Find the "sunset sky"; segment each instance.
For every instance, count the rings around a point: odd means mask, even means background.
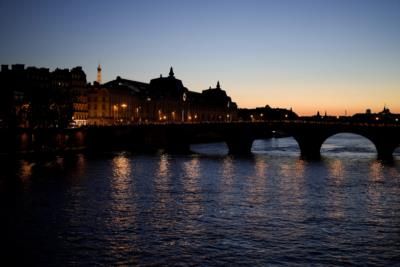
[[[95,80],[97,64],[101,63],[103,70],[103,81],[111,80],[118,76],[139,81],[147,82],[161,74],[167,75],[170,66],[174,66],[175,76],[183,81],[184,85],[194,91],[200,91],[216,84],[219,79],[222,86],[240,107],[272,106],[290,108],[302,115],[314,114],[318,111],[336,115],[363,112],[368,108],[380,112],[385,104],[393,112],[400,113],[400,1],[368,0],[316,0],[310,1],[292,0],[260,1],[252,0],[176,1],[172,0],[92,1],[60,1],[56,0],[42,1],[0,1],[0,29],[1,37],[0,64],[22,63],[29,66],[69,68],[82,65],[89,81]]]

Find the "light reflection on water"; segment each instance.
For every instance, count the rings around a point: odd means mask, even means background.
[[[291,139],[257,141],[253,147],[254,154],[248,158],[225,155],[224,145],[203,145],[202,149],[213,153],[179,156],[166,154],[154,155],[133,155],[122,153],[107,157],[93,158],[81,155],[71,159],[63,158],[48,162],[23,161],[19,163],[16,213],[15,236],[21,254],[20,260],[41,265],[163,265],[294,265],[392,265],[398,263],[400,222],[400,162],[396,160],[388,165],[373,159],[374,151],[356,148],[344,152],[343,142],[336,136],[320,162],[311,162],[300,160],[298,148]]]

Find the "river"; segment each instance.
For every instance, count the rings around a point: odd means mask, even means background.
[[[300,159],[298,146],[292,138],[257,140],[253,145],[253,155],[245,157],[229,156],[225,145],[221,143],[191,146],[196,153],[188,155],[118,153],[103,155],[78,155],[50,160],[20,160],[14,164],[3,164],[0,179],[0,189],[3,204],[15,198],[15,204],[3,210],[7,224],[6,229],[17,252],[16,265],[58,266],[127,265],[152,266],[197,266],[334,265],[366,265],[389,266],[400,265],[400,149],[396,150],[393,163],[376,161],[376,152],[371,142],[356,135],[340,134],[329,139],[323,144],[321,161],[305,161]]]

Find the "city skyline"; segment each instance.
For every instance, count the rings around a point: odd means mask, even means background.
[[[95,81],[97,64],[102,64],[104,82],[112,80],[117,76],[147,83],[161,73],[166,76],[168,68],[173,65],[177,77],[190,89],[198,92],[216,84],[218,80],[240,107],[256,107],[268,105],[275,107],[291,108],[301,115],[311,115],[319,111],[334,115],[352,114],[362,112],[369,108],[376,112],[382,110],[385,105],[393,112],[400,113],[400,52],[398,46],[400,39],[400,3],[396,1],[347,1],[253,1],[248,2],[234,1],[202,2],[182,1],[122,2],[115,5],[103,1],[92,3],[45,1],[27,3],[18,2],[1,2],[0,32],[4,38],[0,58],[1,64],[22,64],[55,68],[71,68],[78,65],[82,66],[90,82]]]

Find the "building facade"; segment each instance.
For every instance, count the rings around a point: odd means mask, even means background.
[[[11,125],[18,127],[46,128],[51,127],[79,127],[87,125],[107,126],[116,125],[127,125],[135,123],[171,123],[213,121],[229,122],[237,119],[237,106],[221,87],[219,81],[215,88],[210,88],[199,92],[191,91],[183,85],[182,81],[176,78],[172,66],[167,76],[153,79],[148,83],[139,82],[118,77],[114,80],[101,84],[101,65],[97,69],[97,80],[93,85],[87,84],[86,75],[80,66],[70,69],[56,69],[52,71],[46,68],[26,67],[21,64],[14,64],[10,69],[8,65],[2,65],[0,76],[0,83],[2,87],[0,101],[0,127],[7,127]]]
[[[148,88],[148,84],[124,79],[117,77],[115,80],[102,84],[95,82],[88,92],[88,125],[108,126],[113,125],[130,124],[140,122],[149,116],[145,108],[147,107],[143,104],[147,98],[143,98]]]
[[[189,122],[212,121],[231,121],[237,119],[237,106],[220,86],[218,81],[216,88],[212,88],[204,90],[200,93],[191,91],[183,85],[182,81],[176,78],[172,68],[171,68],[168,76],[153,79],[148,83],[139,82],[125,79],[118,77],[114,80],[104,84],[100,84],[96,82],[88,92],[88,125],[113,125],[152,122],[153,123],[168,123]]]
[[[87,117],[86,82],[86,76],[81,67],[76,67],[71,70],[67,69],[57,69],[51,72],[48,68],[26,67],[22,64],[15,64],[13,65],[2,65],[0,75],[2,107],[0,113],[0,124],[16,127],[68,127],[72,124],[81,125],[85,125]]]

